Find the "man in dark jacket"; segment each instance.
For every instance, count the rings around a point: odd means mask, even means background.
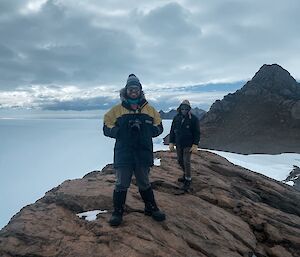
[[[185,191],[189,191],[191,183],[191,153],[196,153],[198,146],[200,138],[200,128],[199,121],[197,117],[191,113],[191,108],[190,104],[188,100],[184,100],[177,109],[178,113],[174,118],[172,123],[171,128],[169,139],[169,147],[171,151],[175,151],[175,144],[176,146],[177,156],[179,165],[183,168],[183,176],[177,180],[184,183],[182,189]]]
[[[114,150],[114,166],[116,173],[116,182],[113,194],[113,201],[114,209],[110,221],[110,225],[115,226],[120,225],[122,221],[127,191],[130,185],[133,172],[135,176],[140,194],[145,204],[144,214],[150,216],[157,221],[161,221],[165,220],[165,215],[157,206],[149,179],[149,175],[150,167],[153,166],[153,145],[152,138],[160,135],[163,131],[162,121],[158,112],[153,107],[149,105],[145,98],[142,90],[142,86],[139,80],[134,74],[130,74],[127,80],[126,86],[120,91],[121,103],[115,106],[105,114],[103,127],[104,135],[116,139]]]

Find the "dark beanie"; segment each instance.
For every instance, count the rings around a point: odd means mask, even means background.
[[[190,110],[191,108],[191,106],[189,101],[187,100],[183,100],[178,108],[179,109],[183,106],[185,106],[189,108]]]
[[[183,100],[180,105],[185,105],[189,107],[191,107],[190,102],[187,100]]]
[[[139,86],[142,90],[142,86],[139,80],[135,75],[136,74],[130,74],[128,77],[127,82],[125,87],[128,88],[126,87],[133,86]]]

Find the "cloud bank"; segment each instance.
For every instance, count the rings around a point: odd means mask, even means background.
[[[78,99],[78,105],[88,104],[89,108],[103,107],[99,102],[105,104],[110,98],[106,95],[96,95],[87,102],[85,97],[77,97],[76,90],[83,92],[103,87],[110,92],[123,86],[129,73],[136,73],[144,85],[153,85],[160,89],[167,85],[173,87],[225,82],[247,81],[265,63],[277,63],[289,71],[296,79],[300,79],[300,38],[299,31],[300,17],[298,13],[300,2],[296,0],[278,1],[238,0],[216,0],[201,2],[195,0],[151,1],[142,0],[137,2],[132,0],[125,1],[117,0],[112,1],[80,0],[76,1],[66,0],[5,0],[0,2],[0,78],[1,106],[18,106],[20,102],[32,102],[34,106],[46,106],[54,108],[60,104],[62,108],[72,105],[73,99]],[[71,87],[76,91],[67,92],[72,98],[57,102],[55,97]],[[49,95],[32,100],[37,84],[39,89],[44,88],[43,94]],[[11,95],[15,95],[15,102],[11,104]],[[50,85],[59,85],[56,89]]]

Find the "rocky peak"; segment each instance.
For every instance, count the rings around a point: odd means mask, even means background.
[[[262,85],[269,86],[274,86],[278,87],[283,86],[288,86],[297,84],[296,80],[292,77],[288,71],[284,69],[279,65],[278,64],[274,64],[270,65],[264,64],[255,75],[252,80],[254,82]]]
[[[126,256],[135,257],[150,256],[173,257],[191,256],[200,257],[300,257],[300,231],[300,193],[291,187],[240,167],[213,153],[201,151],[193,155],[192,169],[193,179],[192,183],[193,191],[188,194],[181,194],[177,177],[182,176],[181,167],[177,164],[175,153],[162,151],[156,153],[156,157],[161,159],[160,166],[154,166],[151,170],[151,180],[159,207],[166,212],[167,220],[161,223],[156,222],[150,217],[143,214],[144,207],[134,179],[127,196],[124,224],[117,228],[111,228],[107,222],[112,212],[112,194],[115,180],[114,171],[110,164],[100,172],[92,172],[80,179],[68,180],[46,193],[46,195],[35,203],[25,207],[13,217],[7,226],[0,231],[0,257],[73,257]],[[108,213],[99,213],[94,221],[82,220],[75,214],[92,210],[108,210]]]
[[[166,112],[165,112],[162,110],[159,111],[159,113],[162,119],[172,119],[176,116],[177,112],[177,110],[171,109],[170,111]]]
[[[292,77],[288,71],[284,69],[278,64],[274,64],[270,65],[264,64],[250,81],[243,87],[241,91],[243,92],[252,90],[255,93],[263,94],[272,93],[280,95],[291,98],[300,98],[300,87],[296,80]]]
[[[197,107],[195,108],[193,108],[192,111],[193,114],[198,117],[199,120],[201,120],[204,116],[206,112],[206,111],[203,110]]]
[[[294,152],[300,152],[300,84],[290,75],[291,74],[276,63],[271,65],[263,65],[255,75],[252,80],[248,81],[241,89],[232,94],[228,94],[221,100],[217,100],[212,106],[201,122],[202,134],[201,146],[206,148],[230,151],[242,153],[271,153]],[[276,137],[276,143],[273,141]]]

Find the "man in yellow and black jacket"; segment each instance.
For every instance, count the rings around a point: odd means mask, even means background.
[[[164,131],[159,113],[146,101],[140,81],[134,74],[130,74],[127,80],[126,86],[120,92],[121,103],[115,106],[104,115],[104,124],[103,129],[104,135],[116,139],[114,150],[114,166],[116,173],[116,182],[113,197],[114,210],[111,218],[109,222],[112,226],[116,226],[120,225],[122,221],[127,191],[130,185],[132,176],[134,173],[137,183],[142,198],[145,203],[145,214],[151,216],[154,220],[159,221],[165,220],[165,215],[157,206],[149,179],[149,175],[150,167],[153,166],[153,145],[152,138],[159,135]]]

